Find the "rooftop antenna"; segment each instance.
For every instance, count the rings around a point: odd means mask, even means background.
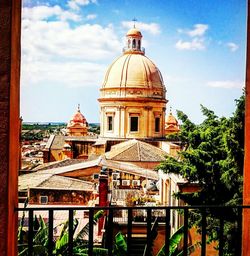
[[[138,21],[135,17],[131,20],[134,22],[133,26],[135,29],[135,22]]]

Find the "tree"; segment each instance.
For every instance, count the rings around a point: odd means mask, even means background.
[[[199,191],[192,193],[179,193],[174,195],[191,205],[238,205],[242,203],[242,183],[244,148],[244,109],[245,95],[242,95],[239,100],[236,100],[236,109],[232,117],[228,118],[216,116],[214,112],[201,105],[201,110],[206,119],[201,124],[197,125],[190,121],[186,114],[180,111],[177,112],[179,118],[182,122],[181,130],[180,134],[169,136],[180,141],[183,149],[179,154],[179,158],[167,157],[165,161],[156,168],[161,169],[167,173],[172,173],[179,174],[185,178],[191,183],[194,182],[199,184]],[[231,238],[226,237],[228,242],[224,245],[228,251],[229,255],[233,255],[235,223],[237,216],[236,212],[227,210],[227,214],[209,211],[210,220],[215,220],[223,215],[227,224],[226,229]],[[217,239],[216,231],[215,233],[212,227],[207,229],[211,239]],[[200,223],[200,215],[193,215],[193,221],[198,227]]]

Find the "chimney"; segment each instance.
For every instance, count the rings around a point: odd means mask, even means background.
[[[108,206],[108,175],[107,168],[103,166],[99,176],[99,206]],[[99,220],[98,227],[98,235],[101,235],[102,230],[104,229],[103,224],[104,226],[104,217],[103,217]]]

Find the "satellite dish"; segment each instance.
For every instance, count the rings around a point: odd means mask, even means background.
[[[144,180],[144,182],[143,180],[141,184],[142,188],[143,188],[147,190],[153,190],[151,191],[159,190],[157,186],[157,185],[156,181],[150,180]]]
[[[147,188],[149,185],[150,187],[150,185],[152,181],[150,180],[144,179],[146,180],[143,180],[141,184],[142,188]]]

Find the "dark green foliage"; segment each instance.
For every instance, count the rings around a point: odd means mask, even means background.
[[[33,241],[33,245],[34,255],[41,256],[47,256],[48,254],[47,245],[48,247],[48,227],[41,216],[39,218],[38,229],[34,236]],[[59,256],[63,255],[67,255],[68,248],[69,232],[69,224],[67,220],[66,222],[59,225],[63,227],[62,228],[60,235],[56,241],[54,241],[53,254]],[[89,223],[87,223],[77,235],[73,241],[73,256],[79,255],[78,256],[88,255],[88,241],[84,239],[84,236],[89,234]],[[23,217],[20,224],[18,236],[18,256],[27,256],[28,254],[27,235],[24,230],[23,226],[24,220],[23,222]],[[107,250],[103,248],[93,248],[93,255],[97,255],[101,256],[103,255],[107,255]],[[96,224],[99,218],[100,218],[104,215],[104,211],[98,211],[94,216],[94,224]],[[74,217],[73,224],[73,232],[74,234],[78,225],[78,220]],[[34,226],[37,221],[36,217],[34,220]]]
[[[183,251],[180,246],[181,241],[184,235],[184,226],[182,226],[170,237],[169,244],[169,255],[167,256],[181,256],[183,255]],[[195,244],[188,247],[188,255],[196,249],[196,248],[200,246],[197,244]],[[166,256],[165,251],[165,244],[160,250],[157,255],[158,256]]]
[[[183,112],[178,111],[178,117],[182,122],[181,130],[180,134],[174,136],[175,139],[181,141],[184,150],[180,152],[178,158],[167,157],[165,161],[156,168],[161,169],[168,173],[173,173],[182,175],[189,182],[198,184],[200,189],[195,193],[178,193],[176,196],[191,205],[238,205],[242,203],[242,182],[244,150],[244,116],[245,94],[236,101],[236,109],[232,117],[228,118],[216,116],[214,112],[201,105],[201,110],[206,119],[201,124],[197,125],[191,122]],[[218,225],[216,219],[222,216],[226,222],[225,228],[230,235],[227,239],[226,248],[228,248],[229,255],[234,255],[233,249],[230,246],[230,239],[235,239],[233,235],[235,227],[236,213],[227,209],[227,212],[208,212],[208,219],[211,224],[208,228],[208,232],[213,241],[217,239],[217,234],[212,227],[212,223]],[[200,226],[200,214],[195,215],[194,211],[193,221],[196,225]]]
[[[127,243],[125,239],[125,238],[121,232],[118,232],[115,237],[114,250],[113,252],[115,256],[126,256],[127,254]]]

